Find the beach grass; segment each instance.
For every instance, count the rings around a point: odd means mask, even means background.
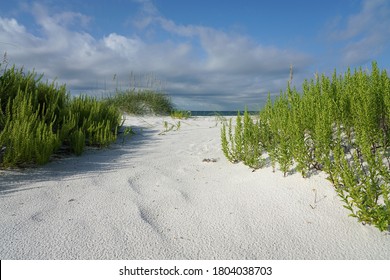
[[[116,141],[118,128],[122,125],[122,114],[147,115],[169,115],[173,112],[182,112],[176,111],[169,96],[157,90],[147,89],[116,90],[114,95],[99,99],[84,95],[76,97],[71,96],[64,85],[59,86],[55,83],[42,82],[43,75],[39,75],[33,71],[27,72],[23,69],[18,69],[14,66],[9,69],[7,63],[4,68],[0,63],[0,168],[17,167],[34,164],[46,164],[54,153],[66,150],[77,155],[81,155],[86,146],[105,147]],[[188,117],[183,113],[175,113],[177,117]]]
[[[172,118],[177,119],[187,119],[191,117],[191,113],[190,111],[180,110],[173,110],[170,115],[171,115]]]
[[[353,72],[349,69],[344,75],[337,75],[336,70],[331,78],[322,75],[303,83],[301,92],[289,86],[273,101],[270,97],[255,119],[246,109],[243,115],[238,112],[235,125],[221,116],[216,116],[216,120],[222,123],[221,134],[222,151],[230,162],[241,162],[255,169],[262,168],[268,161],[275,170],[277,164],[285,176],[297,171],[305,178],[317,171],[325,172],[351,215],[363,223],[372,224],[382,230],[389,229],[390,222],[390,79],[386,71],[378,69],[377,63],[373,62],[371,72],[358,69]],[[105,147],[116,141],[123,114],[146,115],[169,115],[174,119],[186,119],[192,116],[190,112],[175,109],[169,96],[161,92],[148,89],[117,90],[114,95],[101,99],[85,96],[71,97],[64,85],[59,86],[53,82],[42,82],[43,76],[12,67],[2,69],[0,64],[0,168],[19,167],[47,163],[55,153],[64,148],[73,154],[81,155],[86,146]],[[181,121],[174,124],[164,122],[164,130],[161,134],[180,129]]]
[[[108,105],[112,105],[119,109],[123,113],[139,115],[143,115],[147,114],[152,115],[169,115],[174,109],[173,104],[169,96],[163,93],[156,91],[147,89],[142,90],[130,89],[132,90],[117,91],[114,95],[104,98],[102,101]]]
[[[390,79],[385,70],[380,71],[374,61],[370,73],[359,68],[352,73],[350,69],[343,75],[337,75],[335,70],[332,78],[317,75],[314,80],[304,82],[300,93],[288,84],[286,91],[281,93],[273,102],[269,96],[266,104],[259,114],[259,118],[252,119],[246,111],[242,117],[238,112],[235,128],[231,123],[224,124],[221,130],[222,149],[227,159],[233,162],[240,162],[256,168],[264,165],[264,154],[267,154],[274,169],[277,163],[285,176],[296,170],[306,177],[318,170],[328,174],[328,179],[334,186],[344,205],[359,222],[374,225],[381,230],[389,230],[390,221]]]
[[[64,85],[59,86],[54,83],[42,82],[43,75],[38,75],[34,72],[26,72],[22,69],[10,68],[5,67],[2,71],[0,78],[0,145],[1,149],[0,160],[0,167],[5,168],[47,163],[53,154],[63,147],[67,147],[68,151],[78,155],[82,154],[85,146],[93,146],[104,147],[116,140],[117,129],[121,120],[121,114],[115,107],[90,97],[84,96],[73,98],[69,95]]]

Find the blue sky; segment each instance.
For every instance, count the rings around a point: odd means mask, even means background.
[[[178,108],[192,110],[236,110],[248,105],[250,109],[260,109],[269,91],[273,96],[285,89],[289,75],[290,64],[294,67],[293,85],[299,87],[304,79],[312,79],[315,72],[331,74],[335,68],[341,73],[348,67],[370,68],[371,61],[376,60],[381,68],[390,70],[390,0],[293,0],[274,0],[270,1],[252,0],[231,1],[217,0],[112,0],[108,1],[96,0],[70,0],[12,1],[0,0],[0,55],[7,54],[8,63],[44,74],[46,79],[56,79],[60,84],[65,83],[73,94],[83,93],[99,95],[115,91],[116,86],[122,89],[135,86],[148,87],[152,83],[157,89],[161,88],[170,95]]]

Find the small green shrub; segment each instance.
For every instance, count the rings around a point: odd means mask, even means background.
[[[222,150],[227,159],[233,163],[243,161],[247,165],[253,168],[259,168],[264,165],[264,160],[261,156],[262,152],[262,148],[260,145],[260,130],[258,121],[255,122],[250,115],[246,109],[243,118],[238,111],[236,120],[236,124],[233,135],[232,119],[230,119],[227,125],[224,122],[221,129],[221,134]],[[228,127],[228,131],[226,131],[226,127]]]
[[[167,132],[172,131],[178,131],[181,127],[181,123],[180,121],[173,123],[173,124],[166,121],[164,121],[163,124],[164,130],[158,134],[161,135],[165,135]]]
[[[142,115],[143,114],[148,114],[169,115],[173,110],[173,105],[170,99],[167,95],[155,91],[147,90],[129,90],[125,91],[119,91],[114,95],[103,100],[109,105],[113,105],[117,108],[122,112],[130,114]]]
[[[285,176],[295,167],[304,177],[314,170],[325,171],[328,175],[328,179],[334,186],[344,205],[360,222],[374,225],[381,230],[389,229],[390,222],[390,123],[390,79],[386,72],[378,69],[377,64],[373,61],[371,74],[358,69],[352,74],[350,69],[342,76],[337,76],[336,70],[331,79],[323,75],[321,77],[317,75],[315,80],[305,81],[302,86],[302,94],[288,84],[286,92],[282,92],[273,103],[269,95],[266,106],[260,111],[260,120],[256,123],[245,120],[243,126],[241,116],[237,115],[235,131],[233,136],[231,120],[227,132],[224,124],[221,131],[222,150],[229,161],[241,161],[250,166],[256,165],[262,152],[267,152],[273,168],[277,162]],[[257,144],[258,150],[253,149]]]
[[[106,103],[89,97],[83,97],[72,98],[67,94],[65,86],[58,87],[53,83],[49,84],[41,82],[42,76],[38,76],[33,72],[25,72],[12,67],[3,71],[0,77],[0,147],[2,151],[0,159],[0,167],[7,167],[22,166],[28,164],[43,164],[48,162],[52,154],[56,152],[62,145],[69,145],[75,154],[81,154],[86,144],[101,147],[106,146],[115,141],[121,115],[117,108]]]
[[[187,119],[191,117],[191,112],[189,111],[177,110],[175,110],[171,112],[171,117],[177,119]]]
[[[86,142],[86,138],[81,128],[78,130],[76,130],[71,133],[69,137],[70,137],[70,142],[72,151],[76,154],[75,155],[79,156],[83,153],[85,146]]]
[[[86,96],[82,96],[72,100],[69,107],[70,114],[67,116],[71,117],[68,121],[65,117],[65,123],[76,123],[75,129],[81,129],[81,130],[85,136],[88,145],[93,146],[103,147],[108,145],[112,142],[116,140],[117,128],[121,120],[121,116],[118,110],[113,106],[97,100],[94,98]]]
[[[6,167],[9,166],[21,165],[34,163],[43,164],[49,161],[50,156],[60,147],[60,143],[59,136],[53,130],[53,126],[55,122],[55,117],[49,124],[44,117],[48,114],[42,114],[41,105],[36,103],[36,96],[28,91],[23,91],[19,89],[13,99],[9,98],[5,110],[2,114],[4,116],[3,120],[4,125],[0,133],[0,145],[6,148],[4,156],[2,158],[3,162],[1,164]]]
[[[228,125],[229,131],[227,136],[226,126],[224,123],[221,129],[221,136],[222,150],[226,158],[231,162],[237,162],[235,155],[233,152],[234,142],[228,139],[232,139],[231,135],[232,125],[232,121],[230,118]]]
[[[35,160],[37,164],[43,164],[47,163],[50,159],[51,155],[58,150],[61,145],[61,142],[58,134],[53,132],[52,125],[47,125],[42,121],[38,123],[35,132]]]
[[[122,146],[125,143],[126,139],[132,137],[132,136],[137,134],[133,129],[132,127],[128,127],[123,131]]]

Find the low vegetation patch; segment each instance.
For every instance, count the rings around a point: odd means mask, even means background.
[[[34,72],[24,72],[14,67],[2,70],[0,78],[0,167],[4,168],[47,163],[52,155],[62,147],[69,147],[69,150],[77,155],[81,154],[86,146],[104,147],[116,140],[117,130],[121,120],[121,115],[117,108],[111,105],[86,96],[72,98],[67,92],[65,86],[58,86],[53,83],[42,82],[43,75],[38,75]]]
[[[178,110],[173,110],[171,113],[171,117],[177,119],[187,119],[191,117],[191,113],[190,111]]]
[[[112,96],[108,97],[103,100],[107,105],[112,105],[119,109],[123,113],[139,115],[149,114],[158,115],[169,115],[174,109],[173,105],[169,96],[165,94],[150,90],[134,90],[118,91]]]
[[[270,97],[257,118],[251,117],[248,112],[237,116],[235,127],[231,123],[222,125],[221,134],[222,149],[227,159],[233,162],[242,162],[254,168],[262,167],[265,163],[264,154],[268,157],[274,170],[277,162],[285,177],[296,169],[305,178],[314,171],[319,170],[327,173],[329,181],[333,184],[345,207],[362,223],[373,224],[382,231],[389,229],[390,219],[390,79],[387,73],[378,69],[377,64],[373,61],[371,73],[359,69],[352,73],[350,69],[343,75],[337,75],[335,71],[331,79],[323,75],[303,83],[302,92],[290,87],[272,102]]]
[[[68,151],[77,155],[82,154],[86,146],[105,147],[117,139],[118,129],[122,124],[122,114],[130,114],[143,115],[147,114],[160,115],[171,115],[176,118],[187,118],[191,115],[187,112],[175,110],[169,96],[156,90],[145,89],[117,90],[115,94],[106,98],[98,99],[87,96],[72,97],[67,91],[65,85],[59,86],[54,83],[42,82],[43,75],[38,75],[34,72],[26,72],[22,69],[10,68],[2,68],[0,63],[0,168],[19,167],[34,164],[45,164],[50,160],[51,156],[59,151]],[[171,127],[167,125],[164,132],[180,128],[180,122]],[[124,137],[130,137],[134,132],[130,130],[125,130]]]
[[[181,126],[181,122],[179,120],[176,124],[176,122],[173,124],[166,121],[163,122],[164,130],[158,134],[161,135],[165,135],[167,132],[172,131],[177,131],[179,130]]]

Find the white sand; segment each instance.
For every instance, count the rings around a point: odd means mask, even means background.
[[[220,147],[220,125],[216,126],[215,117],[199,118],[182,121],[180,130],[158,135],[163,129],[163,120],[173,123],[172,118],[150,117],[127,117],[126,124],[134,127],[140,133],[122,145],[121,141],[107,149],[87,151],[82,157],[71,157],[54,161],[43,167],[21,171],[0,172],[0,259],[390,259],[390,235],[370,226],[359,224],[356,219],[348,217],[349,211],[343,208],[339,198],[321,173],[304,180],[298,173],[284,178],[280,171],[273,173],[270,167],[254,172],[242,164],[231,164],[224,157]],[[203,159],[217,159],[216,162],[204,162]]]

